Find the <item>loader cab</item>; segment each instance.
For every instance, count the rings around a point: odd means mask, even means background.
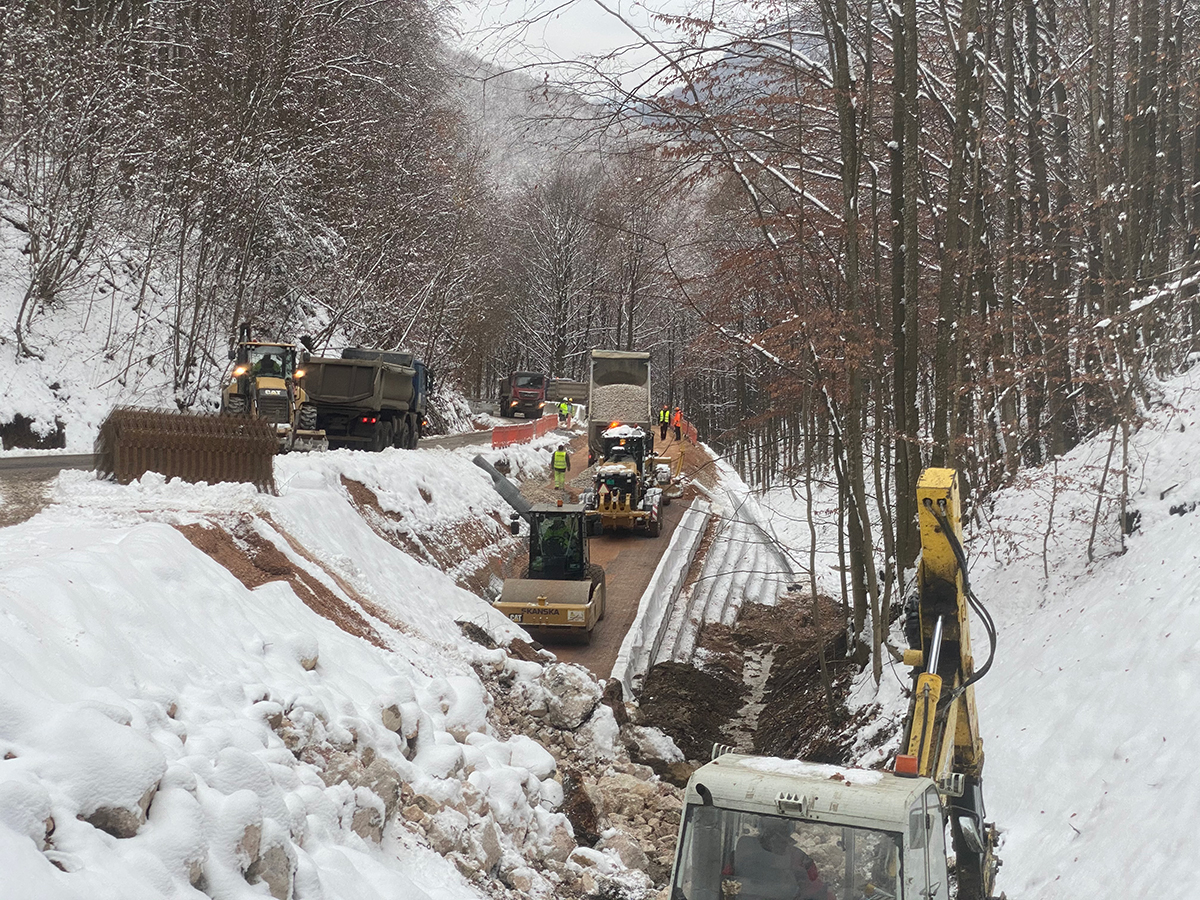
[[[797,898],[852,900],[868,897],[890,900],[949,900],[949,890],[944,838],[944,819],[937,789],[930,779],[906,779],[887,772],[846,769],[782,759],[725,754],[697,771],[688,783],[672,880],[671,900],[793,900]]]
[[[633,466],[638,473],[643,473],[646,459],[650,452],[650,448],[647,433],[640,428],[615,423],[601,435],[602,457],[605,463],[623,463]]]
[[[581,504],[565,504],[561,506],[539,503],[530,510],[529,571],[531,578],[558,579],[583,579],[590,564],[584,508]]]

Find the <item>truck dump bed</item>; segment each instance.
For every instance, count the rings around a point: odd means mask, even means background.
[[[382,409],[408,410],[414,399],[416,372],[412,365],[413,355],[378,351],[368,351],[351,348],[343,352],[344,358],[314,358],[310,360],[305,379],[305,388],[313,401],[322,406],[342,406],[378,411]]]
[[[588,403],[589,433],[589,446],[593,453],[600,453],[600,435],[614,422],[644,428],[649,434],[652,423],[650,404],[651,389],[650,376],[650,353],[644,352],[593,350],[591,356]]]

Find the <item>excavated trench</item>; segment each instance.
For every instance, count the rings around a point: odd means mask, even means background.
[[[815,626],[811,599],[789,592],[774,606],[745,603],[733,628],[712,622],[702,628],[692,663],[666,662],[649,669],[640,698],[640,723],[657,726],[670,735],[692,763],[709,760],[714,743],[730,745],[741,751],[846,765],[853,740],[870,711],[851,716],[845,703],[857,666],[846,658],[846,638],[841,611],[831,599],[820,600],[821,634]],[[823,643],[830,680],[828,692],[822,680],[818,650]]]

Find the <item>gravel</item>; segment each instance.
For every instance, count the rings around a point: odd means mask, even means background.
[[[618,421],[628,423],[646,423],[650,421],[648,395],[645,386],[625,384],[614,384],[593,387],[590,400],[589,416],[594,420]]]

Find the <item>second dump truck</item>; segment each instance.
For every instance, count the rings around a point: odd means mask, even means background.
[[[431,371],[411,353],[347,347],[339,358],[314,357],[309,360],[305,382],[308,399],[316,408],[316,426],[324,431],[331,447],[345,447],[380,451],[387,447],[415,449],[421,435],[433,378]]]

